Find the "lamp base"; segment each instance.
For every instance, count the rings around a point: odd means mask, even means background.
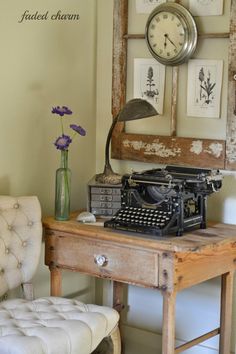
[[[102,173],[95,175],[95,180],[100,183],[105,184],[107,184],[116,185],[121,183],[122,176],[116,173],[108,174]]]

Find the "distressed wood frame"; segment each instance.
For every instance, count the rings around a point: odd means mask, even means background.
[[[117,124],[112,137],[112,158],[123,160],[130,160],[164,164],[179,164],[192,166],[236,170],[236,1],[232,0],[231,6],[230,25],[230,33],[220,33],[198,34],[202,38],[229,38],[229,53],[228,86],[227,125],[226,140],[178,137],[176,128],[177,118],[177,105],[178,83],[179,70],[177,66],[172,68],[172,86],[171,119],[170,136],[151,135],[141,134],[129,134],[125,132],[125,126],[123,122]],[[113,64],[112,87],[112,114],[114,118],[126,102],[126,82],[127,60],[127,43],[129,39],[140,39],[144,38],[144,34],[136,34],[130,35],[127,33],[128,25],[128,0],[114,0],[113,45]]]

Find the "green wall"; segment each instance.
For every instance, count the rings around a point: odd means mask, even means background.
[[[61,133],[59,121],[56,115],[51,114],[52,107],[58,105],[68,105],[75,114],[66,118],[69,123],[76,123],[87,129],[87,136],[78,138],[72,144],[69,155],[69,164],[72,171],[72,193],[71,202],[73,210],[86,206],[86,183],[95,174],[95,146],[94,142],[96,125],[95,113],[96,27],[96,0],[59,0],[55,1],[43,0],[38,1],[20,0],[0,1],[0,41],[1,45],[0,68],[0,97],[1,107],[0,120],[1,124],[0,135],[0,159],[1,163],[0,182],[0,193],[7,195],[37,195],[41,203],[43,215],[53,214],[54,205],[55,172],[60,162],[60,154],[53,145],[56,137]],[[64,294],[74,293],[80,288],[93,297],[93,280],[79,275],[71,273],[64,277]],[[44,259],[42,253],[41,264],[35,281],[36,287],[36,295],[49,295],[49,273],[47,268],[43,266]],[[19,24],[23,14],[27,9],[29,13],[48,14],[48,20],[25,20]],[[79,14],[80,20],[52,20],[51,16],[59,11],[63,14]]]

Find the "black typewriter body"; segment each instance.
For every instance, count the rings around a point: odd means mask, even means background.
[[[222,182],[222,176],[218,170],[214,170],[182,167],[176,166],[168,166],[163,169],[155,169],[144,171],[139,173],[135,172],[131,174],[124,175],[122,179],[121,200],[121,207],[115,215],[109,220],[105,221],[104,226],[116,229],[134,232],[151,234],[157,236],[172,235],[181,236],[183,232],[195,228],[206,228],[206,204],[207,196],[221,188]]]

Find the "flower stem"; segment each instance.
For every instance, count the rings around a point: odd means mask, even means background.
[[[62,131],[62,135],[64,135],[64,131],[63,122],[63,117],[60,117],[61,127]]]

